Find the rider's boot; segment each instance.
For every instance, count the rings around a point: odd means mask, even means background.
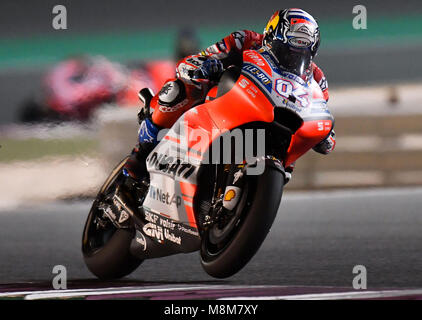
[[[157,137],[159,129],[152,121],[150,118],[147,118],[142,121],[140,126],[138,138],[138,142],[137,146],[133,149],[130,156],[123,168],[123,174],[127,177],[125,185],[131,189],[138,187],[143,182],[147,175],[146,160],[149,154],[156,145],[157,143]]]

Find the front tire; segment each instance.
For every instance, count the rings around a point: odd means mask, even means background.
[[[117,279],[125,276],[133,272],[143,261],[130,254],[130,245],[135,233],[134,228],[126,229],[117,229],[110,221],[105,228],[98,229],[94,220],[99,218],[100,213],[98,207],[104,194],[109,190],[120,176],[123,167],[127,160],[126,157],[112,172],[104,184],[92,206],[87,219],[83,233],[82,246],[83,255],[85,263],[90,271],[99,278],[104,280]]]
[[[201,249],[201,263],[204,270],[210,275],[216,278],[226,278],[232,276],[243,268],[256,253],[265,239],[275,219],[281,200],[284,182],[284,176],[280,171],[271,166],[266,166],[264,173],[259,176],[247,176],[247,193],[244,206],[236,222],[236,226],[231,233],[231,238],[223,244],[221,250],[211,244],[209,231],[205,231]],[[243,204],[241,199],[239,205]]]

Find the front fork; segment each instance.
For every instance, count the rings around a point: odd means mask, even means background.
[[[223,201],[223,207],[230,211],[234,209],[238,203],[241,197],[242,193],[242,189],[244,186],[244,177],[247,173],[247,165],[241,164],[243,165],[230,165],[229,171],[226,183],[226,187],[224,192]],[[269,164],[276,167],[283,172],[285,179],[286,175],[282,162],[276,158],[272,156],[267,156],[262,159],[257,159],[257,161],[266,161],[265,165]]]
[[[226,183],[226,186],[223,197],[223,207],[231,212],[235,208],[238,203],[242,193],[243,183],[244,180],[243,177],[245,173],[245,165],[230,165],[229,171]]]

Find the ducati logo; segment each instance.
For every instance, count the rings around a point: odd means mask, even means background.
[[[121,223],[125,222],[129,217],[129,214],[125,212],[127,211],[122,211],[119,218],[118,222]]]
[[[169,156],[162,154],[157,154],[157,152],[153,152],[147,159],[148,164],[155,167],[155,169],[170,175],[174,177],[182,177],[186,179],[192,175],[196,169],[196,167],[189,163],[183,162],[179,159]]]

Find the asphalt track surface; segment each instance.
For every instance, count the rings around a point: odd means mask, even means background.
[[[207,275],[201,268],[198,253],[184,254],[145,261],[132,275],[118,282],[106,283],[96,280],[85,267],[80,250],[82,229],[91,201],[64,202],[0,211],[0,292],[28,289],[51,289],[51,282],[54,276],[52,270],[55,265],[66,266],[70,288],[80,288],[129,287],[129,293],[124,291],[126,297],[132,297],[130,293],[139,295],[157,288],[168,290],[182,290],[175,297],[182,296],[184,291],[204,287],[212,290],[207,293],[209,297],[224,297],[228,290],[232,290],[234,296],[251,295],[262,295],[261,286],[265,286],[267,296],[279,296],[320,292],[352,291],[353,267],[360,264],[367,268],[367,290],[396,289],[422,289],[422,188],[409,189],[373,189],[353,191],[337,191],[294,193],[286,191],[278,215],[271,231],[260,250],[247,266],[236,275],[226,280],[216,280]],[[99,292],[97,298],[108,297]],[[188,297],[198,297],[190,291]]]

